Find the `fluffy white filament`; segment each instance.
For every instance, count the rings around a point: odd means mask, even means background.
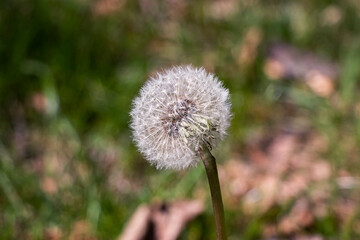
[[[212,74],[207,72],[202,68],[195,68],[191,66],[174,67],[158,74],[148,80],[142,88],[139,96],[134,99],[133,104],[133,108],[130,114],[132,118],[131,127],[133,131],[133,136],[138,147],[148,161],[158,168],[181,169],[196,165],[199,161],[198,150],[204,143],[211,149],[215,146],[218,141],[223,138],[230,123],[230,119],[231,115],[230,111],[231,105],[229,99],[229,91],[223,87],[222,83]]]

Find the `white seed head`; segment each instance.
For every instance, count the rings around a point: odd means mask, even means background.
[[[207,72],[202,68],[195,68],[191,66],[174,67],[158,74],[147,81],[140,91],[140,95],[134,99],[132,110],[130,114],[132,118],[131,127],[133,131],[133,136],[138,147],[148,161],[158,168],[181,169],[196,165],[199,161],[198,149],[204,144],[211,149],[214,148],[218,141],[226,135],[226,131],[230,123],[231,113],[230,111],[231,105],[229,98],[229,91],[223,87],[222,83],[212,74]]]

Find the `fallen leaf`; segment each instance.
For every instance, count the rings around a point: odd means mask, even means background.
[[[179,236],[182,230],[188,222],[200,214],[203,210],[203,203],[197,200],[191,201],[181,201],[170,203],[166,203],[154,204],[150,206],[143,205],[138,207],[138,208],[124,229],[122,235],[117,239],[122,240],[144,240],[148,239],[165,240],[176,240]]]
[[[282,219],[279,224],[279,231],[283,233],[289,234],[305,227],[312,223],[313,219],[313,217],[308,200],[304,198],[300,198],[300,199],[296,201],[289,214],[282,218]]]
[[[303,81],[310,87],[310,89],[318,95],[324,97],[328,97],[334,92],[335,82],[339,75],[339,70],[337,65],[331,62],[322,59],[310,52],[301,50],[284,43],[274,43],[269,48],[269,54],[264,66],[264,72],[270,79],[275,80],[283,78],[288,79],[293,79]]]

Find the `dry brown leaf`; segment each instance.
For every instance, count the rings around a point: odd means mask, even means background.
[[[253,27],[248,30],[245,35],[244,39],[237,57],[237,64],[240,66],[246,66],[252,64],[255,59],[257,55],[258,50],[257,50],[260,43],[262,39],[262,32],[260,29]]]
[[[304,198],[300,198],[302,199],[297,200],[290,212],[290,213],[281,220],[279,224],[279,231],[283,233],[289,234],[305,227],[312,223],[314,218],[313,217],[308,200]]]
[[[264,226],[263,233],[265,238],[280,236],[290,236],[294,239],[322,239],[319,235],[312,236],[298,235],[305,229],[311,226],[316,219],[335,214],[342,222],[349,221],[354,218],[354,213],[357,211],[355,201],[358,197],[352,190],[360,186],[360,178],[345,170],[332,168],[331,162],[323,158],[329,147],[328,140],[310,129],[288,128],[282,128],[266,135],[257,135],[248,142],[245,154],[234,155],[224,166],[219,166],[219,174],[223,183],[224,201],[226,206],[250,215],[271,213],[272,208],[288,203],[295,202],[290,211],[277,223],[271,223]],[[332,192],[334,187],[338,187],[346,193],[342,200],[334,203]],[[329,180],[336,174],[336,186]]]
[[[58,186],[55,180],[54,179],[49,177],[46,177],[42,180],[41,184],[42,190],[46,193],[50,195],[51,195],[55,194],[58,190]]]
[[[144,239],[145,234],[148,230],[151,213],[151,211],[149,207],[145,205],[140,205],[137,209],[126,226],[125,229],[122,234],[118,239],[121,240],[135,240]]]
[[[44,239],[47,240],[58,240],[62,239],[62,232],[60,228],[55,226],[48,228],[45,230]]]
[[[292,239],[295,240],[324,240],[325,238],[319,235],[309,235],[311,236],[305,235],[298,235],[300,236],[296,236]]]
[[[333,207],[336,214],[341,220],[341,222],[345,222],[352,218],[357,214],[358,204],[359,203],[354,200],[353,200],[346,198],[339,198],[337,202]]]
[[[323,60],[314,54],[309,52],[303,51],[292,46],[282,43],[277,43],[269,46],[269,54],[264,67],[264,72],[269,78],[274,80],[284,78],[289,79],[304,80],[309,87],[318,95],[324,97],[330,96],[334,91],[335,80],[339,77],[339,70],[337,65],[328,61]]]
[[[260,178],[256,188],[251,189],[244,197],[244,206],[243,208],[246,213],[249,214],[259,211],[261,212],[265,212],[271,208],[274,204],[276,199],[277,194],[277,190],[279,186],[279,180],[276,176],[272,175],[267,175],[261,178]]]
[[[31,99],[32,105],[37,111],[41,113],[45,113],[47,109],[49,102],[48,104],[48,100],[45,95],[39,92],[40,93],[34,93]]]
[[[237,1],[231,0],[218,0],[216,1],[211,1],[207,8],[207,10],[205,12],[211,17],[215,19],[227,19],[230,17],[238,10],[239,4]]]
[[[311,70],[306,74],[304,79],[305,79],[306,84],[310,87],[310,89],[318,95],[322,97],[327,97],[331,95],[334,91],[335,86],[334,85],[333,79],[332,79],[318,70]]]
[[[167,240],[176,240],[187,223],[200,214],[203,210],[203,203],[197,200],[191,201],[183,201],[168,203],[155,204],[148,206],[143,205],[138,208],[127,225],[126,225],[122,234],[118,239],[121,240],[144,240],[148,239]]]
[[[294,172],[296,173],[290,175],[289,178],[281,183],[279,191],[277,197],[278,203],[282,204],[287,202],[292,199],[295,198],[301,194],[307,188],[309,180],[311,179],[307,178],[306,173],[305,174],[300,172]]]
[[[324,25],[332,26],[337,24],[342,20],[343,14],[341,8],[335,5],[328,5],[321,13],[321,20],[323,25]]]
[[[330,163],[324,160],[319,160],[317,161],[312,163],[312,165],[310,169],[311,172],[310,173],[311,179],[314,181],[320,181],[329,179],[331,175],[331,168]]]
[[[74,225],[70,234],[69,239],[70,240],[80,240],[78,239],[85,240],[94,240],[96,239],[92,232],[91,233],[91,228],[88,222],[86,221],[77,221]]]
[[[126,0],[98,0],[96,2],[93,10],[96,15],[108,15],[120,10],[121,9],[122,9],[126,2]]]

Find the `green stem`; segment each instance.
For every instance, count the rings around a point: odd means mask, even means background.
[[[217,240],[226,240],[227,238],[225,226],[224,210],[223,205],[220,186],[219,181],[216,160],[207,147],[203,146],[201,150],[199,151],[200,155],[205,167],[207,175],[210,188],[213,207],[217,236]]]

